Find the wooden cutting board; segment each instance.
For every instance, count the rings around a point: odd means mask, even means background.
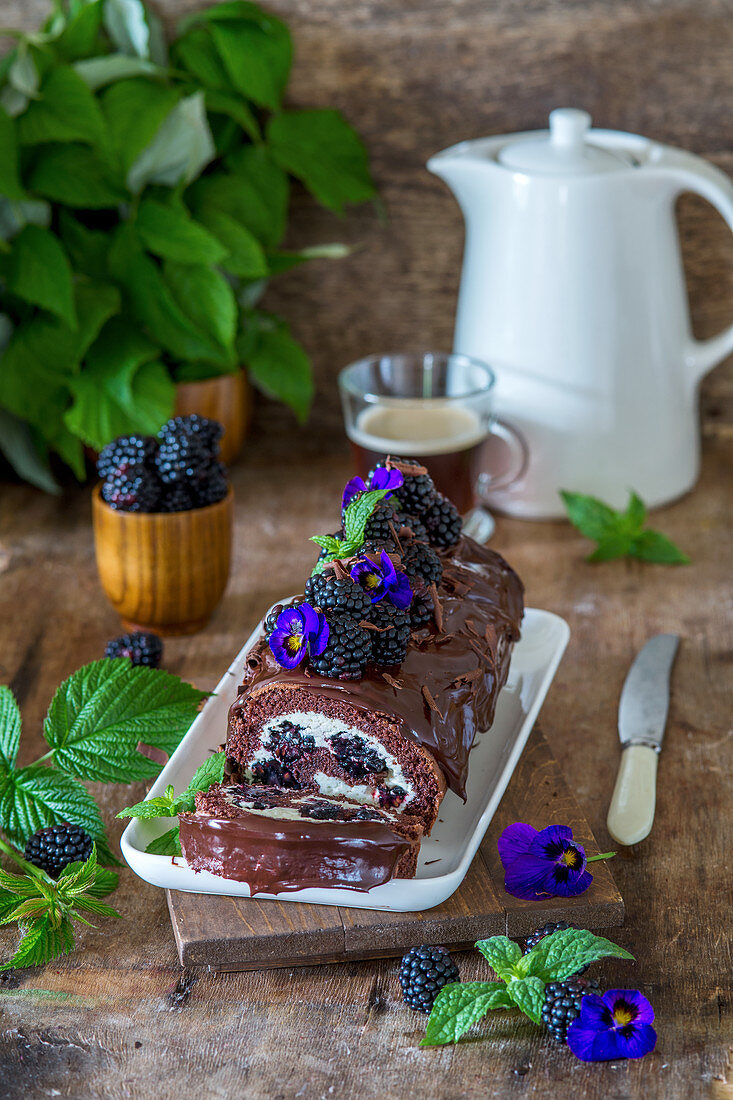
[[[593,864],[594,881],[588,891],[577,898],[527,902],[512,897],[503,890],[503,872],[497,853],[497,838],[509,823],[520,820],[539,828],[552,824],[568,824],[589,855],[598,852],[598,845],[541,732],[534,730],[482,844],[460,888],[445,903],[421,913],[400,913],[216,896],[167,891],[168,903],[181,964],[187,967],[204,967],[217,972],[304,965],[400,955],[416,943],[439,943],[456,948],[471,946],[477,939],[499,934],[519,937],[549,921],[566,920],[585,928],[607,928],[624,923],[624,903],[606,862]]]

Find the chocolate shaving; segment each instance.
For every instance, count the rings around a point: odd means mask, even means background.
[[[423,695],[431,710],[433,710],[440,718],[442,722],[443,716],[436,703],[430,691],[426,685],[423,685],[421,690]]]
[[[348,579],[350,575],[343,562],[340,558],[333,561],[333,570],[335,575],[338,580]]]
[[[262,659],[260,655],[253,653],[246,658],[246,664],[249,669],[256,672],[262,665]]]
[[[449,686],[458,686],[463,683],[466,684],[481,678],[482,674],[478,668],[469,672],[460,674],[452,680]]]
[[[393,628],[389,625],[384,627],[380,627],[368,621],[364,620],[359,623],[360,627],[364,629],[371,630],[379,632],[384,632]]]
[[[434,582],[429,585],[429,590],[433,599],[434,609],[433,607],[434,618],[439,631],[442,631],[443,625],[443,611],[436,585]]]
[[[382,672],[382,676],[385,681],[390,684],[393,688],[397,690],[401,690],[403,686],[403,682],[394,678],[389,674],[385,672]]]
[[[399,470],[403,475],[412,476],[420,476],[428,473],[427,467],[417,464],[412,464],[401,460],[390,455],[388,455],[385,462],[385,468]]]
[[[469,639],[469,644],[479,657],[488,664],[492,668],[496,667],[493,657],[485,652],[471,639]]]
[[[389,520],[388,526],[392,534],[392,536],[396,544],[399,554],[402,555],[403,551],[401,543],[399,537],[392,521],[393,520]]]
[[[163,750],[155,746],[150,745],[143,742],[139,742],[136,747],[139,753],[162,767],[167,763],[169,758],[167,753]]]

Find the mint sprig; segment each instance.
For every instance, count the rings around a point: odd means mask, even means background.
[[[688,564],[691,559],[665,535],[653,529],[644,529],[648,511],[643,502],[636,493],[632,491],[625,512],[619,512],[595,497],[579,493],[562,490],[560,494],[565,505],[570,522],[585,536],[597,543],[596,548],[585,560],[596,563],[626,557],[657,564]]]
[[[318,544],[326,553],[324,557],[313,570],[314,574],[321,572],[325,564],[336,559],[347,559],[357,554],[365,542],[365,529],[368,521],[378,502],[389,493],[390,489],[386,488],[363,492],[353,499],[345,510],[343,520],[343,538],[330,535],[312,536],[311,540]]]
[[[225,753],[221,752],[208,757],[198,768],[185,790],[176,798],[173,786],[169,785],[163,795],[148,799],[122,810],[116,816],[120,818],[135,817],[142,819],[164,818],[174,818],[180,813],[193,810],[195,805],[195,794],[209,789],[213,784],[222,782],[226,758]],[[174,855],[181,855],[178,826],[176,826],[149,843],[145,851],[151,854]]]
[[[523,955],[518,945],[503,935],[476,942],[476,946],[493,968],[500,980],[487,982],[451,983],[440,991],[431,1011],[422,1045],[440,1045],[458,1041],[463,1034],[491,1010],[518,1008],[536,1024],[540,1024],[546,983],[563,980],[578,972],[583,966],[606,957],[612,957],[633,960],[633,956],[623,948],[586,930],[568,928],[544,937],[531,951]]]

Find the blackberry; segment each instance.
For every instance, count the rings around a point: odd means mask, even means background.
[[[71,863],[78,861],[86,861],[91,854],[93,845],[92,837],[83,829],[76,825],[64,823],[43,828],[30,837],[25,846],[24,857],[27,861],[42,869],[55,878]]]
[[[100,478],[104,480],[109,477],[121,474],[129,474],[134,469],[136,473],[141,473],[143,468],[149,468],[152,464],[157,447],[157,441],[154,437],[133,435],[125,437],[120,437],[107,444],[101,451],[97,460],[97,470]]]
[[[392,537],[385,539],[369,539],[365,540],[360,550],[360,553],[369,554],[374,554],[378,557],[383,550],[390,554],[397,552],[397,546]]]
[[[189,480],[179,482],[162,484],[159,511],[168,513],[188,511],[194,508],[194,497]]]
[[[369,774],[380,774],[386,770],[386,759],[370,746],[366,739],[357,735],[335,734],[329,738],[332,751],[339,765],[353,778],[359,779]]]
[[[388,788],[385,784],[377,787],[377,800],[380,806],[384,809],[397,809],[404,801],[407,793],[401,786],[397,785]]]
[[[364,536],[365,540],[393,540],[392,529],[396,530],[399,525],[396,516],[396,512],[392,500],[382,500],[376,504],[365,526]]]
[[[103,482],[101,492],[102,498],[111,508],[122,511],[151,513],[157,511],[160,503],[160,485],[157,478],[149,471],[144,469],[140,473],[135,473],[141,468],[135,467],[128,473],[117,473],[110,476]]]
[[[420,516],[424,513],[433,501],[436,491],[432,478],[427,473],[418,475],[404,475],[404,485],[397,490],[397,496],[402,510]],[[394,461],[401,464],[419,466],[419,462],[414,459],[395,459]]]
[[[372,658],[375,664],[387,666],[401,664],[405,658],[411,632],[411,622],[409,609],[402,609],[395,607],[385,599],[371,606],[369,621],[379,629],[370,632],[372,643]]]
[[[412,531],[414,538],[422,540],[427,540],[427,530],[423,522],[416,515],[401,511],[395,512],[395,520],[394,525],[397,532],[402,527],[408,527]]]
[[[285,767],[277,760],[257,761],[251,765],[252,782],[262,785],[293,789],[301,789],[301,785],[295,778],[290,770]]]
[[[329,640],[321,655],[309,657],[311,668],[318,674],[325,677],[342,680],[361,679],[371,656],[371,641],[368,631],[360,627],[357,621],[346,614],[335,612],[325,614],[330,628]]]
[[[315,741],[312,735],[302,733],[302,728],[284,719],[276,728],[271,731],[270,737],[266,746],[281,763],[288,764],[293,763],[303,755],[315,752]]]
[[[542,1012],[542,1020],[552,1037],[559,1043],[566,1043],[568,1026],[580,1015],[582,998],[591,993],[600,993],[600,984],[596,979],[573,978],[548,983],[545,988],[545,997]]]
[[[309,577],[305,587],[306,600],[324,611],[339,611],[347,614],[359,621],[367,617],[371,607],[371,601],[367,593],[349,577],[338,579],[331,570]]]
[[[419,1011],[429,1013],[440,990],[446,985],[459,980],[459,970],[445,947],[422,945],[413,948],[403,956],[398,974],[405,1004]]]
[[[446,497],[441,494],[436,494],[436,498],[424,514],[422,518],[427,530],[428,540],[432,546],[442,549],[448,549],[455,545],[460,536],[462,528],[462,520],[458,511],[453,503]]]
[[[156,463],[161,480],[166,483],[170,483],[194,477],[218,458],[219,442],[223,429],[219,423],[193,414],[185,417],[174,417],[161,428],[158,434],[159,444],[156,456]]]
[[[413,630],[417,630],[423,627],[429,623],[433,617],[434,605],[431,597],[427,594],[423,594],[416,592],[409,607],[411,626]]]
[[[340,808],[331,804],[323,802],[324,803],[315,803],[309,806],[303,806],[300,810],[301,816],[315,820],[337,820],[342,816]]]
[[[229,485],[225,466],[220,462],[216,461],[205,468],[198,476],[191,479],[191,495],[194,508],[206,507],[224,499],[228,493]]]
[[[352,820],[365,821],[378,821],[382,820],[381,816],[378,811],[366,806],[361,808],[353,815]]]
[[[129,658],[134,666],[159,667],[163,652],[163,642],[155,633],[137,631],[114,638],[107,643],[105,653],[105,658]]]
[[[410,577],[420,576],[427,585],[434,584],[438,585],[442,579],[443,565],[438,555],[425,542],[412,541],[406,544],[402,558],[402,569]]]

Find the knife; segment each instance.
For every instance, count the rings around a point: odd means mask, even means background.
[[[633,845],[646,838],[651,830],[655,814],[657,758],[661,749],[668,713],[671,673],[679,644],[679,636],[671,634],[660,634],[649,640],[635,658],[629,671],[621,693],[618,717],[618,727],[622,750],[621,762],[607,818],[608,829],[614,840],[623,845]]]

